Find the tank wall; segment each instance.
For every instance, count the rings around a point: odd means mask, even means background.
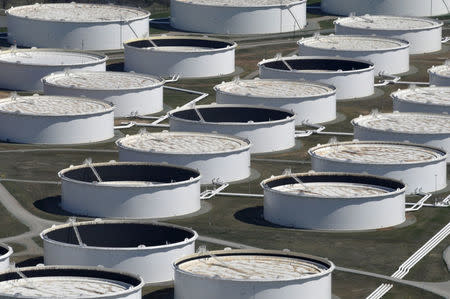
[[[9,253],[8,253],[3,256],[0,257],[0,272],[7,271],[10,267],[10,257],[12,253],[13,252]]]
[[[410,102],[399,100],[394,97],[393,100],[393,110],[396,111],[403,112],[422,113],[426,113],[445,114],[450,115],[450,106],[448,105],[432,105],[424,103],[420,103]]]
[[[329,14],[341,15],[346,16],[353,12],[357,15],[369,14],[376,15],[416,16],[431,16],[449,14],[450,0],[390,0],[380,1],[375,4],[369,2],[357,0],[321,0],[321,10]]]
[[[66,65],[56,66],[41,66],[33,65],[4,63],[0,61],[0,67],[2,70],[0,73],[0,88],[5,89],[13,90],[36,91],[43,91],[43,85],[40,79],[52,73],[62,71],[67,68],[74,70],[99,71],[106,71],[106,64],[104,61],[87,65],[75,66]]]
[[[222,34],[258,34],[288,32],[298,30],[302,28],[306,25],[306,2],[290,6],[291,14],[286,6],[281,7],[219,7],[204,5],[197,5],[183,1],[171,0],[171,25],[175,28],[181,29],[185,31]],[[296,20],[293,18],[292,14],[296,16]],[[271,23],[266,21],[271,19]]]
[[[290,99],[278,98],[250,97],[228,94],[217,91],[216,94],[216,102],[219,104],[233,104],[256,105],[261,105],[271,107],[282,108],[293,111],[296,114],[295,119],[295,124],[300,125],[306,120],[311,123],[318,123],[327,122],[336,119],[336,96],[335,94],[323,96],[317,96],[306,99],[298,98],[288,98]],[[320,110],[320,114],[316,112]]]
[[[69,265],[92,266],[102,265],[105,267],[141,275],[146,283],[150,283],[163,282],[173,280],[174,274],[172,266],[173,261],[186,255],[194,254],[195,250],[195,241],[167,248],[148,248],[144,249],[140,248],[135,250],[114,248],[96,248],[90,247],[68,246],[64,244],[52,243],[44,239],[44,261],[45,265]]]
[[[419,54],[433,52],[441,50],[442,46],[441,40],[442,36],[442,27],[432,28],[433,29],[413,30],[409,31],[403,30],[382,30],[362,28],[354,28],[343,26],[339,24],[335,24],[335,31],[337,35],[374,35],[400,39],[408,41],[410,43],[409,54]]]
[[[171,186],[144,188],[146,187],[117,187],[94,185],[89,185],[62,179],[62,196],[61,207],[66,210],[79,215],[85,215],[93,217],[120,218],[159,218],[179,216],[195,212],[200,209],[200,181],[195,181]]]
[[[446,77],[430,72],[429,73],[429,81],[430,85],[441,86],[450,86],[450,77]]]
[[[114,137],[114,127],[113,111],[100,114],[79,116],[67,116],[57,117],[51,116],[45,117],[27,116],[11,114],[0,114],[0,139],[4,141],[18,143],[66,144],[70,144],[85,143],[101,141]]]
[[[413,165],[405,164],[382,165],[372,164],[365,164],[351,163],[321,159],[313,155],[311,158],[312,166],[312,170],[319,172],[337,172],[366,173],[374,175],[383,176],[399,180],[406,184],[406,194],[413,194],[417,188],[422,188],[422,192],[433,192],[445,188],[447,184],[447,170],[445,160],[426,163],[421,163]]]
[[[35,20],[8,15],[8,39],[10,43],[15,43],[20,46],[44,48],[59,48],[89,50],[106,50],[119,49],[123,48],[123,42],[131,39],[148,37],[149,31],[148,18],[130,21],[131,22],[122,21],[103,23],[83,23],[57,22],[41,20]],[[33,27],[33,31],[28,29]]]
[[[284,122],[264,124],[258,124],[246,125],[245,123],[228,125],[210,123],[192,122],[170,117],[169,120],[171,131],[180,131],[195,132],[212,133],[214,132],[227,135],[233,135],[250,140],[252,145],[250,149],[251,153],[259,153],[279,151],[291,148],[295,145],[295,118],[292,118]]]
[[[408,47],[385,51],[378,51],[374,53],[374,51],[348,51],[332,49],[320,49],[311,47],[307,45],[299,44],[299,55],[304,56],[338,56],[342,57],[367,60],[373,63],[375,68],[374,71],[376,75],[382,72],[389,74],[395,74],[407,72],[409,69],[409,51]]]
[[[374,198],[328,198],[300,197],[281,193],[266,189],[264,192],[264,218],[268,221],[277,224],[289,227],[326,230],[359,230],[376,229],[398,225],[405,221],[405,195],[403,191],[401,194],[386,196],[381,196]]]
[[[248,149],[233,153],[203,154],[183,155],[158,153],[152,152],[139,152],[119,147],[119,161],[137,161],[161,163],[166,163],[183,166],[196,169],[201,173],[201,184],[210,184],[212,180],[218,178],[224,182],[228,182],[242,180],[250,176],[250,150]]]
[[[242,281],[218,280],[186,274],[180,271],[175,271],[175,299],[195,299],[199,298],[220,299],[227,299],[229,298],[242,299],[252,298],[257,299],[271,299],[275,298],[282,299],[300,298],[305,299],[317,299],[315,298],[331,299],[331,273],[320,277],[301,280],[296,280],[289,282],[266,281],[262,282]]]
[[[367,70],[357,71],[350,73],[345,73],[337,74],[339,73],[295,72],[282,71],[265,67],[262,64],[259,68],[259,74],[262,79],[287,79],[296,80],[317,81],[323,83],[332,85],[336,87],[336,96],[337,100],[344,99],[358,98],[372,95],[374,92],[374,73],[373,69]]]
[[[208,77],[221,76],[233,73],[235,70],[235,49],[231,46],[226,49],[220,50],[189,52],[180,52],[162,51],[148,50],[126,46],[124,52],[125,58],[124,67],[125,71],[133,71],[140,73],[164,77],[169,77],[178,74],[183,78]]]
[[[115,117],[124,117],[129,116],[133,113],[137,112],[138,115],[144,115],[159,112],[163,110],[163,86],[144,90],[99,90],[75,89],[67,87],[63,87],[46,84],[44,81],[43,85],[44,93],[49,95],[53,95],[76,96],[76,97],[83,96],[108,102],[113,103],[115,108],[114,113]]]

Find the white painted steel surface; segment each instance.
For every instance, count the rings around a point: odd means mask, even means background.
[[[99,220],[63,224],[44,230],[40,235],[44,243],[44,261],[46,265],[75,265],[94,266],[101,265],[105,267],[137,274],[147,283],[167,282],[173,280],[173,273],[172,263],[177,259],[195,252],[195,241],[198,236],[196,232],[190,229],[173,225],[127,220]],[[74,227],[76,227],[83,245],[79,245]]]
[[[276,176],[265,180],[260,184],[264,190],[264,217],[267,221],[283,226],[299,228],[323,230],[361,230],[376,229],[394,226],[403,223],[405,219],[405,185],[399,181],[374,176],[342,173],[295,173],[295,174]]]
[[[336,56],[357,59],[363,59],[374,63],[374,71],[376,75],[380,73],[395,74],[404,73],[409,70],[409,42],[401,40],[384,37],[367,36],[359,35],[316,35],[312,37],[303,38],[296,43],[299,45],[299,56],[326,56],[331,57]]]
[[[106,299],[140,299],[142,296],[142,288],[144,284],[142,278],[133,274],[117,271],[110,269],[104,269],[97,267],[49,266],[43,266],[39,265],[34,267],[17,268],[17,270],[11,270],[7,272],[0,273],[0,294],[1,298],[66,298],[93,299],[97,298]]]
[[[0,84],[0,88],[12,90],[42,91],[43,87],[41,82],[41,78],[55,72],[59,72],[68,69],[76,70],[105,71],[107,56],[102,54],[92,53],[88,52],[63,50],[59,49],[19,49],[11,48],[11,49],[0,52]]]
[[[347,0],[321,0],[321,10],[326,13],[336,15],[342,15],[346,16],[353,12],[357,15],[369,14],[378,15],[414,16],[429,16],[444,15],[450,13],[450,0],[393,0],[375,1]]]
[[[8,270],[10,266],[10,258],[13,253],[13,249],[10,246],[6,245],[8,244],[0,243],[0,272],[2,272]]]
[[[175,165],[179,165],[199,170],[201,177],[200,184],[211,184],[213,180],[217,179],[223,182],[228,182],[242,180],[250,176],[250,142],[246,140],[233,136],[229,136],[214,134],[179,132],[164,132],[160,133],[142,133],[122,138],[115,142],[119,150],[119,161],[139,161],[159,163],[167,163]]]
[[[123,48],[123,42],[132,39],[149,37],[149,12],[136,8],[107,5],[72,3],[54,3],[52,4],[37,4],[12,8],[7,11],[8,33],[8,39],[10,43],[26,47],[59,48],[89,50],[110,50]]]
[[[441,86],[450,86],[450,60],[447,60],[445,64],[443,65],[438,66],[434,66],[429,69],[428,68],[429,80],[430,85]]]
[[[226,105],[213,104],[209,105],[199,105],[194,108],[175,109],[169,112],[169,116],[170,130],[175,131],[200,132],[207,133],[217,133],[238,136],[249,140],[251,144],[251,153],[259,153],[279,151],[291,148],[295,145],[295,113],[288,110],[261,106],[239,105]]]
[[[329,57],[306,57],[292,56],[290,57],[277,57],[272,59],[264,60],[258,63],[260,77],[264,79],[280,79],[299,80],[316,81],[335,86],[337,90],[336,93],[337,100],[344,99],[358,98],[372,95],[374,92],[374,65],[367,61],[343,58]]]
[[[124,44],[124,53],[125,57],[124,68],[127,71],[131,71],[164,77],[170,77],[175,75],[179,75],[183,78],[212,77],[227,75],[235,72],[235,53],[236,43],[223,40],[205,37],[183,36],[153,36],[148,39],[131,40]]]
[[[293,111],[295,114],[295,121],[296,125],[300,125],[306,121],[310,123],[321,123],[330,121],[336,119],[336,87],[321,83],[315,82],[261,79],[257,78],[252,80],[236,80],[228,82],[224,82],[214,87],[216,94],[216,102],[219,104],[230,104],[261,105],[271,107],[281,108]]]
[[[363,15],[365,16],[355,16],[343,18],[334,21],[336,34],[341,35],[375,35],[396,38],[410,42],[409,54],[419,54],[433,52],[441,50],[442,46],[441,40],[442,38],[442,30],[443,22],[438,20],[424,18],[392,16]]]
[[[8,98],[0,99],[0,139],[4,141],[18,143],[61,144],[68,144],[87,143],[101,141],[114,137],[114,120],[113,116],[114,107],[106,103],[100,101],[83,98],[39,95],[27,96],[20,96],[14,95]]]
[[[194,170],[182,167],[169,165],[131,162],[122,163],[110,162],[75,166],[61,170],[58,174],[62,183],[62,193],[61,208],[75,214],[96,217],[121,218],[159,218],[179,216],[195,212],[200,209],[200,173]],[[100,183],[92,170],[92,166],[102,179]]]
[[[214,1],[196,0],[192,1],[180,0],[171,0],[171,26],[184,31],[223,34],[262,34],[288,32],[299,30],[306,26],[306,0],[263,1],[238,1],[230,0]]]
[[[83,96],[108,102],[113,103],[115,107],[114,113],[115,117],[125,117],[133,115],[144,115],[158,112],[163,109],[163,91],[164,79],[153,77],[148,75],[119,72],[108,72],[76,71],[74,72],[62,72],[51,74],[43,78],[42,82],[45,94],[53,95],[76,96]]]
[[[414,112],[429,113],[446,114],[450,115],[450,86],[446,87],[445,86],[439,87],[433,86],[431,87],[426,87],[420,88],[412,87],[391,93],[391,97],[393,100],[393,110],[401,112]]]
[[[444,115],[420,113],[407,113],[395,112],[393,113],[373,113],[369,115],[359,117],[352,120],[352,124],[354,128],[354,138],[360,140],[372,140],[389,141],[408,142],[428,145],[440,148],[450,154],[450,115]],[[448,156],[446,161],[450,162],[450,157]]]
[[[331,299],[331,274],[335,267],[333,263],[326,259],[313,256],[285,251],[251,250],[223,250],[196,254],[182,258],[174,263],[175,271],[175,299],[195,299],[199,298],[218,299],[226,299],[230,298],[239,299],[288,299],[295,298],[314,299],[318,298]]]
[[[420,187],[422,192],[433,192],[445,188],[447,184],[446,152],[437,148],[421,145],[406,143],[383,142],[371,141],[354,141],[352,142],[342,142],[319,145],[308,150],[312,163],[312,170],[319,172],[334,172],[367,173],[373,175],[377,175],[399,180],[406,184],[406,194],[415,193]]]

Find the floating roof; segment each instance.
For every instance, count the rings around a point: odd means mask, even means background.
[[[364,29],[383,30],[413,30],[428,29],[437,27],[441,27],[444,23],[442,21],[424,18],[410,17],[395,16],[375,15],[365,15],[361,16],[355,16],[343,18],[340,18],[334,23],[347,27]]]
[[[438,66],[434,66],[428,70],[428,71],[444,77],[450,77],[450,62],[447,63],[443,65]]]
[[[88,52],[72,50],[48,49],[38,49],[33,48],[29,49],[13,49],[2,51],[0,53],[0,62],[8,63],[45,66],[65,66],[88,65],[88,64],[104,62],[107,60],[107,56],[105,55]]]
[[[332,35],[320,35],[307,38],[303,38],[297,43],[309,47],[321,49],[327,49],[341,51],[369,51],[388,50],[406,47],[410,44],[408,42],[396,39],[380,37],[370,36],[348,35]]]
[[[403,101],[417,103],[421,103],[433,105],[439,105],[450,106],[450,87],[437,87],[431,86],[433,87],[413,88],[405,89],[396,91],[391,94],[391,96]]]

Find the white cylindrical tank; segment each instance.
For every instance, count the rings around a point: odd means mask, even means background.
[[[391,0],[375,1],[347,0],[321,0],[321,10],[328,14],[348,16],[351,12],[357,15],[369,14],[378,15],[414,16],[431,16],[444,15],[450,13],[450,0]]]
[[[171,7],[171,26],[184,31],[208,33],[221,34],[263,34],[289,32],[299,30],[306,26],[306,0],[254,0],[250,1],[234,0],[171,0],[170,9]]]
[[[178,75],[183,78],[212,77],[228,75],[235,72],[235,49],[238,45],[234,42],[206,37],[182,36],[152,36],[151,38],[134,40],[129,41],[124,44],[124,52],[125,58],[124,67],[125,71],[131,71],[164,77],[168,77]]]
[[[44,93],[49,95],[82,96],[100,100],[114,104],[115,108],[114,113],[115,117],[124,117],[136,115],[144,115],[158,112],[163,109],[163,90],[164,80],[156,77],[140,74],[120,72],[110,72],[77,71],[73,72],[61,72],[52,74],[47,76],[42,79]]]
[[[343,35],[375,35],[405,40],[410,43],[409,54],[419,54],[433,52],[441,50],[442,46],[441,40],[442,38],[442,30],[443,22],[438,20],[423,18],[412,17],[392,16],[366,15],[362,16],[353,16],[339,19],[334,21],[336,34]]]
[[[450,115],[450,86],[437,87],[433,86],[431,87],[426,87],[420,88],[412,87],[391,93],[391,97],[393,100],[393,110],[401,112],[414,112],[433,113]]]
[[[23,96],[13,95],[7,98],[0,99],[0,140],[17,143],[60,144],[68,144],[87,143],[101,141],[109,139],[114,136],[114,107],[107,103],[91,99],[70,97],[38,95],[36,94],[32,96]]]
[[[264,79],[281,79],[298,80],[317,81],[323,83],[332,85],[336,87],[336,94],[337,100],[365,97],[372,95],[374,92],[374,67],[373,63],[366,61],[353,59],[332,57],[304,57],[293,56],[289,57],[277,57],[273,59],[264,60],[258,63],[260,77]]]
[[[434,66],[429,69],[428,68],[429,80],[430,85],[441,86],[450,86],[450,60],[447,60],[445,64],[443,65],[438,66]]]
[[[92,266],[101,265],[105,267],[137,274],[142,277],[145,283],[156,283],[172,281],[174,275],[172,263],[177,259],[195,252],[195,241],[198,236],[196,232],[187,228],[172,225],[128,220],[102,220],[98,219],[93,221],[75,222],[54,226],[40,233],[44,246],[44,261],[46,265],[69,265]]]
[[[213,104],[209,105],[201,105],[191,108],[175,109],[169,113],[170,130],[175,131],[202,132],[207,133],[217,133],[238,136],[249,140],[252,144],[251,153],[261,153],[285,150],[291,148],[295,145],[295,113],[288,110],[277,108],[270,108],[262,106],[238,105],[224,105]]]
[[[307,38],[302,38],[298,43],[300,56],[326,56],[330,57],[334,56],[351,58],[368,60],[374,64],[374,71],[376,75],[382,73],[391,74],[406,73],[409,69],[409,43],[406,41],[383,37],[352,35],[335,35],[331,34],[326,36],[322,35],[317,35]]]
[[[142,288],[144,283],[141,277],[133,274],[107,269],[95,267],[53,266],[43,266],[39,265],[34,267],[17,268],[9,271],[0,273],[0,294],[1,298],[10,299],[24,298],[22,299],[63,298],[94,299],[138,299],[142,298]]]
[[[200,209],[200,173],[195,170],[183,167],[164,164],[156,164],[132,162],[109,162],[75,166],[62,170],[58,174],[62,183],[62,194],[61,207],[65,210],[75,214],[93,217],[124,218],[161,218],[178,216],[193,213]],[[94,172],[98,173],[99,179]]]
[[[13,253],[13,249],[10,246],[6,245],[8,244],[0,243],[0,272],[2,272],[8,270],[10,266],[10,258]]]
[[[447,184],[446,152],[438,148],[422,145],[407,143],[384,142],[370,141],[354,141],[352,142],[342,142],[319,145],[308,150],[308,152],[311,157],[312,169],[318,172],[334,172],[367,173],[373,175],[383,176],[401,181],[406,184],[406,194],[416,193],[420,188],[422,192],[433,192],[445,188]]]
[[[175,299],[196,299],[200,298],[217,299],[290,299],[294,298],[311,299],[331,299],[331,276],[335,267],[333,263],[326,259],[288,251],[250,250],[223,250],[200,253],[182,258],[174,262],[175,274]]]
[[[321,230],[359,230],[378,229],[397,225],[405,222],[405,184],[399,181],[375,176],[344,173],[295,173],[272,177],[263,181],[261,185],[264,190],[264,219],[270,222],[287,227]]]
[[[149,36],[149,12],[138,8],[71,2],[73,3],[57,3],[37,4],[17,7],[7,10],[8,34],[9,43],[25,47],[57,48],[89,50],[110,50],[123,48],[123,42],[135,38],[144,38]]]
[[[119,151],[119,157],[120,161],[139,161],[159,163],[166,163],[183,166],[195,169],[199,171],[201,176],[200,184],[211,184],[215,179],[224,182],[229,182],[242,180],[250,176],[250,141],[233,136],[212,134],[181,132],[172,132],[152,133],[142,132],[135,135],[127,136],[116,141]]]
[[[257,78],[252,80],[241,80],[237,79],[229,82],[224,82],[214,87],[216,94],[216,102],[219,104],[230,104],[261,105],[271,107],[281,108],[293,111],[295,114],[296,125],[301,125],[306,121],[310,123],[321,123],[330,121],[336,119],[336,87],[322,83],[314,82],[281,80],[261,79]]]
[[[408,142],[428,145],[440,148],[450,154],[450,115],[444,115],[421,113],[403,113],[395,112],[393,113],[373,113],[369,115],[359,117],[352,120],[352,124],[354,127],[354,137],[359,140],[372,140],[389,141]],[[450,163],[450,158],[448,155],[447,159]]]
[[[87,52],[62,50],[63,49],[15,49],[14,47],[9,50],[0,52],[0,84],[0,88],[12,90],[39,91],[44,90],[40,79],[54,72],[58,72],[67,69],[98,71],[106,71],[106,55]]]

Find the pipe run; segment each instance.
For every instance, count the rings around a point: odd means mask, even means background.
[[[353,136],[353,133],[345,132],[333,132],[329,131],[325,132],[326,127],[321,125],[312,124],[307,121],[303,121],[301,125],[312,127],[316,129],[311,130],[295,131],[295,137],[297,138],[301,138],[310,136],[314,134],[323,135],[347,136]]]
[[[378,74],[380,75],[378,76],[382,77],[381,81],[378,83],[374,84],[375,87],[379,87],[384,86],[391,84],[400,84],[419,85],[429,85],[429,82],[421,82],[405,81],[401,81],[401,77],[399,76],[395,76],[387,74],[383,72],[382,72]]]

